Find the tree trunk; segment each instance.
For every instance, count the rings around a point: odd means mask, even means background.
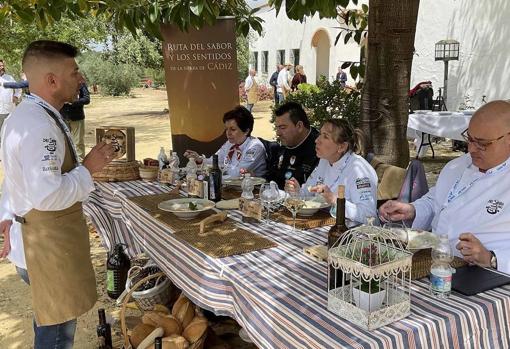
[[[372,152],[380,159],[385,162],[402,167],[406,167],[409,161],[409,148],[406,136],[408,115],[408,93],[414,46],[414,42],[419,4],[419,0],[369,0],[370,11],[368,21],[368,51],[366,75],[362,95],[362,109],[361,113],[362,127],[367,137],[366,142],[366,149]]]

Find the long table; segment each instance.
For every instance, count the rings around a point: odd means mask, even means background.
[[[174,237],[168,227],[128,199],[133,196],[163,193],[170,189],[153,182],[134,181],[119,183],[96,183],[97,189],[84,205],[85,211],[100,234],[107,248],[116,242],[128,243],[130,256],[145,251],[180,289],[196,304],[219,315],[226,315],[235,319],[244,327],[255,344],[262,348],[508,348],[510,344],[510,285],[469,298],[455,293],[447,300],[432,298],[429,293],[429,283],[425,280],[412,281],[412,312],[409,317],[371,332],[366,331],[339,317],[327,310],[327,265],[307,258],[302,252],[303,247],[325,243],[327,239],[327,227],[292,233],[289,225],[273,222],[268,226],[243,223],[238,212],[233,211],[228,214],[243,228],[256,232],[276,242],[278,247],[224,258],[212,258]]]

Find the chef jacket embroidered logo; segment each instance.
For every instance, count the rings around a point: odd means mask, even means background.
[[[489,200],[486,207],[488,213],[493,215],[499,213],[503,207],[504,205],[504,203],[498,200],[494,200],[496,199],[492,200]]]
[[[282,165],[284,157],[283,155],[280,155],[277,168],[280,169]]]
[[[56,151],[56,140],[52,138],[45,138],[44,140],[43,138],[43,143],[46,143],[45,148],[45,149],[49,151],[50,153],[51,154]]]
[[[296,160],[296,156],[294,154],[292,157],[291,155],[290,162],[289,160],[291,166],[294,165],[294,164]]]
[[[370,181],[368,177],[362,177],[364,178],[360,178],[356,179],[356,183],[357,189],[370,188],[371,186]]]

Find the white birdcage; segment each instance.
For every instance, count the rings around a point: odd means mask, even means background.
[[[394,232],[380,227],[375,227],[369,221],[369,225],[365,225],[346,231],[328,252],[328,267],[329,271],[328,288],[328,310],[368,330],[373,330],[405,317],[409,315],[411,306],[410,299],[412,254],[404,248],[403,244]]]

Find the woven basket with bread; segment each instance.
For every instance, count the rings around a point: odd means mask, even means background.
[[[182,294],[174,304],[171,311],[163,306],[156,306],[153,311],[146,311],[141,318],[141,322],[132,329],[128,330],[126,324],[126,310],[128,302],[133,292],[141,285],[148,280],[164,276],[164,273],[157,273],[146,277],[135,284],[124,299],[120,315],[122,334],[124,338],[124,349],[153,349],[156,337],[163,337],[163,349],[202,349],[207,335],[208,322],[206,318],[198,311],[193,303]]]

